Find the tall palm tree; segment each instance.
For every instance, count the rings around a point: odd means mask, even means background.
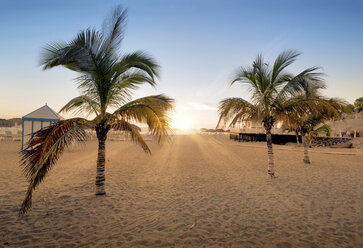
[[[231,83],[231,85],[238,82],[248,86],[251,94],[251,102],[240,98],[228,98],[221,101],[219,107],[219,112],[220,118],[217,126],[230,121],[230,125],[233,125],[239,121],[249,120],[256,121],[261,121],[265,129],[268,152],[268,168],[267,172],[270,177],[275,177],[271,129],[275,122],[280,120],[283,116],[282,113],[287,109],[290,111],[294,110],[298,111],[311,108],[310,101],[302,99],[290,101],[289,98],[294,94],[303,91],[304,82],[322,82],[321,73],[317,72],[320,67],[312,67],[307,69],[296,75],[294,75],[286,71],[286,67],[293,63],[299,55],[297,51],[290,50],[280,53],[272,66],[264,61],[261,54],[256,57],[251,67],[243,67],[238,70]]]
[[[136,52],[119,56],[118,49],[123,37],[127,11],[118,6],[113,12],[110,18],[106,19],[101,32],[91,29],[80,31],[74,39],[67,43],[55,43],[46,47],[41,63],[44,70],[59,66],[63,66],[80,74],[76,79],[81,95],[69,101],[60,111],[78,111],[95,115],[94,119],[90,120],[83,118],[74,118],[60,121],[35,133],[29,142],[27,147],[29,151],[23,155],[22,160],[24,171],[29,180],[29,187],[19,213],[23,214],[31,207],[33,190],[39,185],[56,162],[66,147],[73,142],[84,141],[86,137],[86,129],[91,128],[95,130],[98,138],[98,151],[96,181],[96,195],[105,195],[105,144],[108,132],[112,129],[129,133],[134,141],[141,146],[145,152],[150,153],[150,149],[142,137],[135,123],[143,123],[147,124],[152,135],[160,142],[167,136],[169,125],[168,111],[172,109],[174,100],[164,95],[154,95],[132,100],[132,92],[142,84],[147,83],[154,87],[157,86],[155,80],[158,75],[159,66],[151,57],[142,52]]]

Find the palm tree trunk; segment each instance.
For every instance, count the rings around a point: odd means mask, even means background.
[[[105,143],[107,138],[107,134],[110,129],[110,126],[104,127],[104,123],[101,122],[96,128],[96,132],[98,140],[98,156],[97,161],[96,182],[95,180],[96,188],[96,195],[104,195],[106,194],[105,189]]]
[[[298,132],[296,129],[295,132],[297,144],[298,146],[300,144],[299,139]]]
[[[302,140],[304,148],[304,160],[303,160],[305,164],[310,164],[310,161],[308,153],[308,143],[306,135],[306,133],[302,133]]]
[[[358,137],[357,136],[357,129],[354,129],[354,138]],[[359,118],[358,117],[358,112],[355,112],[355,119]]]
[[[268,174],[271,178],[275,177],[274,169],[274,165],[273,152],[272,141],[271,128],[266,128],[266,137],[268,152]]]
[[[105,139],[99,139],[98,142],[98,152],[97,165],[96,180],[95,185],[96,183],[96,195],[102,195],[106,194],[105,189]]]

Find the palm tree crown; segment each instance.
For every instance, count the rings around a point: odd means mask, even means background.
[[[238,70],[231,84],[240,83],[247,85],[251,94],[251,103],[241,98],[228,98],[221,101],[219,109],[220,115],[219,125],[223,121],[232,120],[230,124],[234,124],[238,121],[247,119],[261,121],[264,123],[274,122],[280,112],[288,103],[292,104],[291,102],[287,102],[291,96],[304,90],[304,85],[308,82],[318,85],[323,83],[322,73],[316,72],[320,67],[312,67],[305,70],[298,75],[294,75],[285,71],[285,68],[294,62],[299,53],[295,51],[290,50],[281,53],[277,58],[272,67],[268,64],[264,62],[262,55],[258,55],[253,63],[252,67],[243,67]]]
[[[354,108],[355,112],[360,113],[362,113],[363,111],[363,97],[359,97],[361,98],[357,98],[354,103]]]
[[[154,87],[156,86],[156,79],[159,75],[159,66],[153,58],[145,53],[139,51],[120,56],[118,51],[123,37],[127,10],[117,7],[109,18],[105,20],[101,32],[90,28],[79,32],[74,39],[66,43],[55,43],[47,46],[44,50],[41,62],[44,70],[59,66],[63,66],[80,74],[76,79],[81,95],[69,101],[60,111],[70,111],[81,112],[96,116],[93,120],[82,118],[74,118],[62,121],[39,131],[30,140],[27,149],[30,151],[23,155],[22,162],[25,173],[29,180],[29,187],[19,214],[24,214],[31,206],[32,192],[44,178],[67,146],[76,141],[84,141],[86,137],[85,128],[95,129],[99,143],[99,147],[97,163],[96,188],[96,194],[105,194],[104,186],[105,178],[105,143],[108,131],[112,129],[130,133],[133,140],[143,148],[145,152],[150,153],[150,149],[142,137],[135,123],[143,123],[147,124],[152,135],[160,142],[167,136],[169,127],[168,111],[172,109],[174,100],[164,95],[154,95],[132,100],[132,92],[141,85],[146,83]]]
[[[310,159],[308,153],[308,142],[311,143],[312,136],[316,135],[320,132],[330,133],[330,127],[323,122],[332,119],[341,119],[347,102],[337,98],[327,98],[321,95],[320,90],[327,86],[323,83],[316,84],[315,82],[305,82],[303,85],[303,91],[292,95],[289,100],[291,102],[299,103],[303,101],[307,102],[309,108],[299,108],[301,109],[285,107],[284,110],[279,115],[283,121],[284,128],[290,130],[294,130],[296,134],[300,134],[301,136],[304,147],[304,161],[306,164],[310,164]]]

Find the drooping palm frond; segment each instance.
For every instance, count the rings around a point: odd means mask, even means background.
[[[63,64],[67,60],[64,58],[67,54],[68,48],[68,43],[62,42],[57,42],[49,44],[43,48],[43,50],[41,58],[40,63],[43,67],[44,70],[55,66]]]
[[[86,134],[83,128],[89,123],[85,119],[79,118],[73,118],[75,119],[63,120],[42,129],[36,132],[33,137],[29,140],[28,145],[24,148],[27,152],[23,154],[21,161],[22,163],[24,174],[28,178],[29,184],[28,190],[20,210],[19,214],[23,215],[27,210],[31,208],[32,202],[32,192],[44,179],[49,171],[57,161],[64,150],[67,147],[74,142],[81,142],[85,140]]]
[[[160,67],[154,59],[149,55],[145,52],[141,51],[137,51],[132,53],[124,55],[121,59],[117,64],[115,68],[116,68],[118,72],[123,72],[127,71],[131,69],[137,69],[147,73],[147,74],[150,78],[154,80],[156,78],[154,77],[159,77],[159,73]],[[156,86],[155,81],[152,85],[152,86]]]
[[[312,91],[308,91],[310,85],[310,89],[316,88],[319,89],[324,88],[325,86],[324,80],[322,79],[323,73],[319,72],[316,71],[320,69],[320,67],[312,67],[303,71],[297,75],[293,77],[292,76],[289,80],[278,93],[275,98],[275,102],[282,102],[289,98],[290,97],[299,94],[307,92],[311,92]]]
[[[282,104],[277,106],[275,109],[275,115],[281,120],[296,126],[302,126],[311,116],[318,117],[324,119],[341,118],[342,111],[341,110],[341,105],[333,99],[327,99],[323,97],[319,96],[312,98],[306,98],[301,95],[300,96],[296,96],[289,99]]]
[[[143,123],[147,124],[152,135],[156,137],[158,142],[161,142],[167,135],[170,130],[170,126],[169,124],[170,120],[168,116],[168,112],[173,109],[173,104],[174,100],[163,95],[155,95],[137,99],[128,103],[124,105],[118,109],[112,114],[115,118],[119,119],[123,119],[127,121],[133,121],[139,123]]]
[[[96,114],[96,116],[98,116],[100,112],[100,107],[98,103],[96,101],[85,95],[83,95],[74,98],[68,102],[65,106],[63,106],[59,113],[64,112],[74,111],[75,115],[83,111],[85,111],[89,114]]]
[[[303,95],[294,96],[275,109],[277,110],[275,114],[279,120],[283,121],[283,128],[293,130],[304,133],[308,133],[312,128],[324,122],[324,120],[335,119],[341,119],[345,105],[345,101],[340,99],[332,98],[326,98],[318,94],[316,95],[307,97]]]
[[[111,128],[115,130],[116,131],[123,131],[129,133],[131,136],[132,141],[133,141],[142,147],[142,148],[145,152],[150,154],[152,152],[151,151],[144,140],[139,131],[139,127],[124,120],[115,120],[111,126]]]
[[[229,126],[231,126],[235,124],[239,121],[248,120],[253,120],[258,119],[258,108],[252,104],[245,100],[241,98],[228,98],[221,101],[218,108],[219,114],[220,117],[216,128],[218,128],[225,125],[226,123],[230,122]],[[224,122],[224,123],[222,126],[222,122]]]
[[[321,116],[322,116],[326,119],[335,119],[333,120],[341,119],[343,118],[343,114],[348,103],[344,100],[339,98],[333,98],[319,97],[320,103],[320,110]]]
[[[59,43],[49,44],[43,51],[41,62],[44,70],[61,65],[69,69],[79,72],[84,72],[96,74],[100,74],[100,71],[107,70],[107,66],[105,62],[114,62],[110,59],[113,54],[112,48],[108,46],[104,41],[102,34],[93,29],[85,29],[87,30],[80,31],[72,41],[68,43]]]
[[[314,136],[317,136],[318,134],[323,132],[329,135],[331,132],[331,127],[329,125],[325,124],[317,128],[314,128],[314,126],[311,127],[311,131],[310,129],[308,132],[309,139],[310,138]]]

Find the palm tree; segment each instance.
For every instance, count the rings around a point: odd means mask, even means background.
[[[305,110],[310,108],[310,101],[302,99],[290,101],[289,98],[294,94],[303,91],[304,82],[313,82],[318,83],[322,81],[321,76],[322,74],[317,71],[320,67],[312,67],[307,69],[296,75],[289,73],[284,69],[294,62],[299,55],[297,51],[287,50],[278,55],[272,67],[267,63],[264,62],[262,55],[258,55],[254,61],[251,67],[243,67],[238,70],[231,83],[231,85],[237,82],[248,85],[251,93],[251,102],[240,98],[228,98],[221,101],[219,107],[219,113],[220,117],[217,126],[230,121],[230,126],[238,122],[246,120],[261,121],[265,129],[268,152],[268,168],[267,172],[270,177],[275,177],[274,166],[271,130],[275,122],[282,119],[284,110],[295,111]]]
[[[328,136],[330,136],[331,131],[331,127],[330,126],[326,124],[322,121],[317,120],[316,122],[312,123],[308,130],[308,136],[307,134],[309,146],[310,148],[312,143],[313,137],[314,137],[318,136],[320,133],[324,133]]]
[[[301,115],[303,116],[297,115],[293,115],[295,119],[293,120],[295,128],[296,132],[300,133],[301,134],[302,142],[304,150],[304,158],[303,160],[305,164],[310,164],[310,160],[308,152],[308,148],[311,144],[312,137],[317,135],[321,132],[331,133],[330,132],[330,127],[324,123],[321,127],[317,128],[316,128],[320,123],[321,125],[323,121],[321,116],[317,117],[313,115],[305,114]]]
[[[83,118],[74,118],[60,121],[35,133],[33,138],[29,141],[27,149],[30,151],[22,156],[22,164],[26,175],[29,180],[29,187],[19,213],[23,214],[31,207],[33,190],[42,182],[49,171],[67,146],[74,142],[84,141],[86,137],[86,129],[91,128],[95,130],[98,138],[98,151],[96,181],[96,195],[105,195],[105,145],[107,134],[111,129],[129,133],[134,141],[141,146],[146,153],[150,153],[150,149],[143,139],[135,123],[143,123],[147,124],[152,135],[160,142],[168,135],[169,126],[168,111],[172,109],[174,100],[164,95],[154,95],[132,100],[132,92],[142,84],[147,83],[154,87],[157,86],[155,80],[158,76],[159,66],[151,57],[142,52],[136,52],[119,56],[118,49],[122,40],[127,10],[117,7],[110,18],[105,21],[101,32],[91,29],[80,31],[74,39],[67,43],[58,43],[46,46],[41,64],[44,70],[59,66],[63,66],[80,74],[76,79],[81,95],[69,101],[60,111],[76,111],[95,115],[94,119],[90,120]]]
[[[361,98],[357,98],[354,103],[354,109],[356,113],[362,113],[363,111],[363,97],[359,97]]]
[[[355,119],[358,119],[358,115],[361,113],[363,113],[363,97],[359,97],[361,98],[357,98],[354,103],[353,107],[353,111],[355,116]],[[357,136],[357,129],[354,129],[354,138],[358,137]]]
[[[288,130],[292,130],[301,135],[304,151],[304,158],[303,160],[305,164],[310,164],[310,160],[308,152],[308,148],[311,142],[312,137],[322,132],[330,133],[330,127],[324,123],[325,120],[334,119],[341,119],[344,111],[345,102],[343,100],[335,98],[327,98],[322,96],[318,90],[323,89],[327,86],[322,81],[318,82],[307,81],[302,84],[304,90],[293,94],[289,100],[291,102],[299,102],[302,100],[309,101],[309,108],[291,109],[287,107],[282,107],[283,111],[279,113],[280,117],[283,121],[283,127]],[[320,124],[321,126],[317,128]]]

